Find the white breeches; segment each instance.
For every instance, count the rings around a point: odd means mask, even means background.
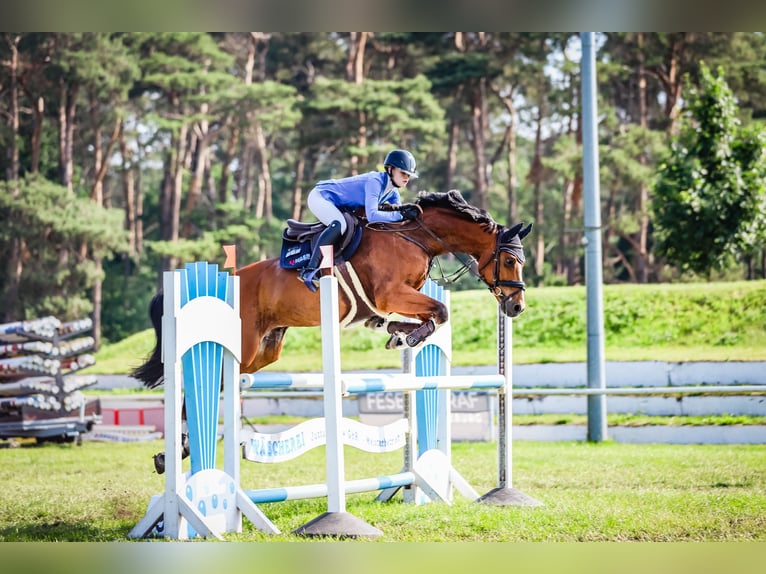
[[[340,223],[342,233],[345,233],[347,226],[345,218],[340,210],[330,201],[324,198],[318,189],[314,188],[309,194],[307,200],[307,204],[311,212],[323,223],[329,226],[334,220]]]

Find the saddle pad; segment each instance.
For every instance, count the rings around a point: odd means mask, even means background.
[[[280,260],[280,266],[285,269],[300,269],[304,267],[310,259],[312,251],[311,238],[303,241],[289,239],[283,236]]]
[[[288,220],[288,226],[282,233],[282,245],[280,257],[280,266],[285,269],[303,269],[310,259],[315,241],[318,236],[325,227],[322,223],[304,223],[293,220]],[[357,250],[361,241],[363,226],[359,224],[359,220],[351,214],[344,213],[348,229],[340,241],[340,248],[336,254],[335,260],[336,264],[349,259]]]

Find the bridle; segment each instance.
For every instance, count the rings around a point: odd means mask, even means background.
[[[496,246],[490,258],[479,268],[478,263],[474,260],[477,266],[476,271],[470,269],[471,274],[481,280],[488,288],[498,300],[501,305],[505,306],[506,302],[520,291],[525,291],[525,284],[523,281],[511,280],[501,280],[499,275],[500,269],[500,262],[502,253],[508,253],[519,262],[519,257],[514,251],[508,243],[501,243],[500,238],[502,235],[503,227],[499,225],[496,234]],[[492,283],[488,282],[480,272],[490,263],[494,261],[493,279]],[[516,289],[507,295],[503,294],[501,287],[511,287]]]
[[[441,281],[445,283],[455,282],[459,277],[468,272],[477,279],[482,281],[499,302],[503,306],[520,291],[525,291],[525,283],[521,281],[500,279],[500,260],[503,253],[509,254],[519,261],[519,256],[509,243],[501,243],[500,239],[505,228],[499,224],[495,231],[496,245],[494,251],[484,264],[480,266],[478,261],[470,255],[467,261],[455,254],[462,267],[448,276],[442,271]],[[429,274],[436,260],[434,255],[425,245],[402,232],[412,229],[404,230],[392,230],[405,239],[421,248],[429,257]],[[444,241],[418,219],[412,222],[443,246],[445,251],[451,251]],[[481,273],[490,263],[494,263],[493,279],[490,283]],[[503,294],[501,287],[511,287],[516,289],[507,295]],[[523,263],[523,254],[520,262]],[[441,265],[437,264],[441,271]]]

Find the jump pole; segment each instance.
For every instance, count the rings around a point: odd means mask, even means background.
[[[326,435],[326,463],[327,511],[294,531],[294,534],[315,537],[352,537],[377,538],[383,535],[382,531],[350,513],[346,511],[344,459],[344,445],[340,428],[342,413],[341,376],[338,286],[336,278],[330,274],[320,278],[322,354],[324,383],[324,415]]]

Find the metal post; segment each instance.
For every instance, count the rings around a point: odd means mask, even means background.
[[[594,33],[590,32],[581,32],[582,59],[581,63],[582,79],[584,218],[585,233],[583,241],[585,245],[585,271],[587,306],[587,376],[589,388],[605,388],[605,379],[602,277],[602,242],[601,231],[598,144],[596,117],[597,108],[596,97],[597,92],[596,81]],[[588,399],[588,441],[599,442],[605,439],[607,434],[606,417],[606,395],[590,395]]]
[[[512,368],[512,320],[504,314],[498,305],[497,339],[498,345],[498,370],[505,380],[503,386],[498,391],[498,486],[479,498],[478,502],[492,505],[505,506],[542,506],[540,502],[512,487],[512,407],[513,391]]]

